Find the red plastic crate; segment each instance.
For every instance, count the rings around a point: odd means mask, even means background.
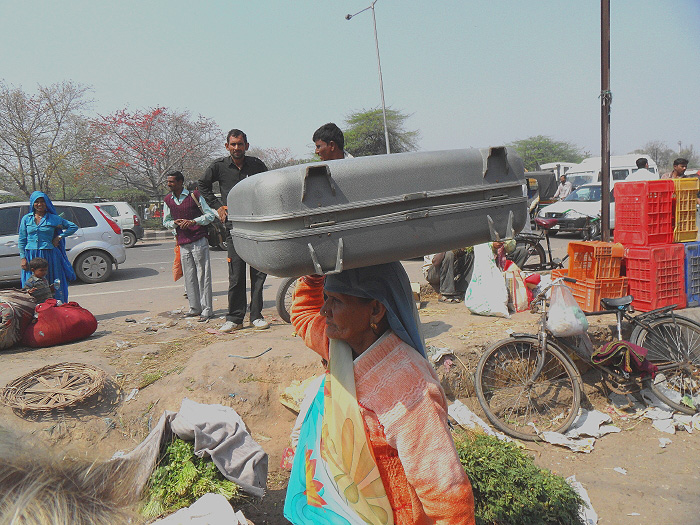
[[[600,302],[602,298],[616,298],[626,296],[628,287],[627,278],[623,277],[618,278],[596,279],[577,279],[575,283],[565,282],[564,284],[570,288],[573,296],[581,308],[585,312],[592,312],[604,310]],[[557,269],[552,271],[552,279],[569,276],[569,271],[566,269]]]
[[[683,309],[686,305],[686,298],[684,272],[684,258],[685,252],[683,244],[668,244],[667,245],[640,247],[625,247],[626,274],[629,282],[629,293],[634,296],[633,306],[640,311],[648,311],[674,304]]]
[[[611,243],[596,241],[573,241],[568,243],[569,266],[568,276],[577,279],[592,279],[615,278],[620,277],[620,268],[624,253],[624,246],[619,243]]]
[[[625,182],[616,183],[614,187],[615,207],[615,218],[614,241],[628,245],[638,245],[643,246],[655,244],[667,244],[673,242],[673,205],[674,181],[669,179],[647,181]]]

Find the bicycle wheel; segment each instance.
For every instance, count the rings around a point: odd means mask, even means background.
[[[500,430],[511,436],[519,439],[533,441],[538,439],[537,431],[565,432],[578,414],[580,404],[581,390],[577,371],[568,357],[555,347],[549,345],[545,353],[541,352],[536,339],[519,337],[500,341],[489,347],[482,356],[477,367],[475,386],[478,399],[489,420]],[[541,370],[535,377],[540,355],[544,361]]]
[[[654,379],[648,381],[648,385],[661,400],[672,408],[687,414],[693,414],[700,409],[700,324],[681,316],[675,315],[662,317],[648,322],[649,329],[639,325],[635,327],[631,337],[632,342],[649,350],[646,358],[659,367],[659,372]]]
[[[296,278],[288,278],[281,283],[276,295],[276,308],[281,319],[287,323],[291,323],[290,313],[294,290],[295,288]]]
[[[538,243],[530,242],[522,240],[518,240],[516,243],[516,248],[515,253],[519,253],[518,247],[527,249],[527,257],[520,270],[529,271],[535,271],[544,269],[546,266],[546,254],[544,248]]]

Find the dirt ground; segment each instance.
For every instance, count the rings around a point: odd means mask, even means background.
[[[3,424],[47,443],[83,456],[107,459],[118,451],[129,451],[145,437],[164,410],[177,411],[184,397],[203,403],[217,403],[235,408],[269,456],[268,495],[261,501],[249,501],[241,509],[255,525],[287,523],[281,515],[288,473],[279,467],[282,452],[287,445],[295,414],[279,402],[280,393],[295,379],[301,380],[322,372],[320,361],[294,334],[292,328],[266,311],[265,315],[272,320],[272,328],[263,332],[246,329],[234,334],[211,333],[219,323],[199,324],[167,311],[150,317],[122,315],[101,317],[97,333],[88,339],[77,343],[45,349],[16,348],[3,352],[0,379],[2,385],[21,375],[50,363],[69,362],[89,363],[104,369],[111,377],[103,391],[78,407],[58,413],[40,415],[24,414],[0,406]],[[655,431],[648,420],[621,419],[613,413],[614,422],[624,430],[597,440],[592,454],[580,454],[545,443],[526,445],[538,464],[566,477],[573,475],[586,487],[601,524],[698,523],[700,460],[698,436],[680,432],[672,436]],[[481,352],[490,343],[506,337],[508,332],[532,332],[537,321],[531,313],[522,313],[506,319],[470,315],[463,304],[440,304],[434,296],[426,298],[420,311],[427,344],[451,349],[458,359],[437,367],[449,398],[458,398],[482,417],[470,380]],[[607,402],[602,385],[594,373],[585,375],[588,402],[599,410],[606,410]],[[595,318],[592,329],[600,340],[609,335],[608,319]],[[660,437],[668,437],[673,442],[665,448],[658,446]],[[258,358],[246,359],[239,356],[255,356],[268,348],[272,349]],[[140,389],[132,400],[124,401],[134,388]],[[628,474],[619,474],[614,468],[623,467]]]

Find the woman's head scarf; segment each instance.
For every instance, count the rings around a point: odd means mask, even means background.
[[[325,289],[332,292],[344,294],[362,298],[379,300],[386,308],[389,325],[396,335],[424,356],[426,356],[424,340],[420,327],[419,319],[409,279],[401,263],[397,262],[346,270],[340,273],[326,276],[325,281]]]
[[[39,198],[43,198],[45,202],[47,208],[47,212],[56,215],[58,215],[54,206],[50,198],[44,192],[38,191],[34,191],[30,196],[29,205],[30,203],[30,212],[33,213],[34,211],[34,205],[35,201]]]

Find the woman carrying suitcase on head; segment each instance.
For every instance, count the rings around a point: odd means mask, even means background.
[[[303,422],[285,502],[285,516],[294,523],[474,524],[474,507],[471,485],[460,463],[448,428],[446,400],[437,376],[426,358],[420,325],[408,278],[399,262],[351,270],[325,277],[305,276],[297,282],[291,316],[293,325],[306,344],[327,360],[329,370]]]

